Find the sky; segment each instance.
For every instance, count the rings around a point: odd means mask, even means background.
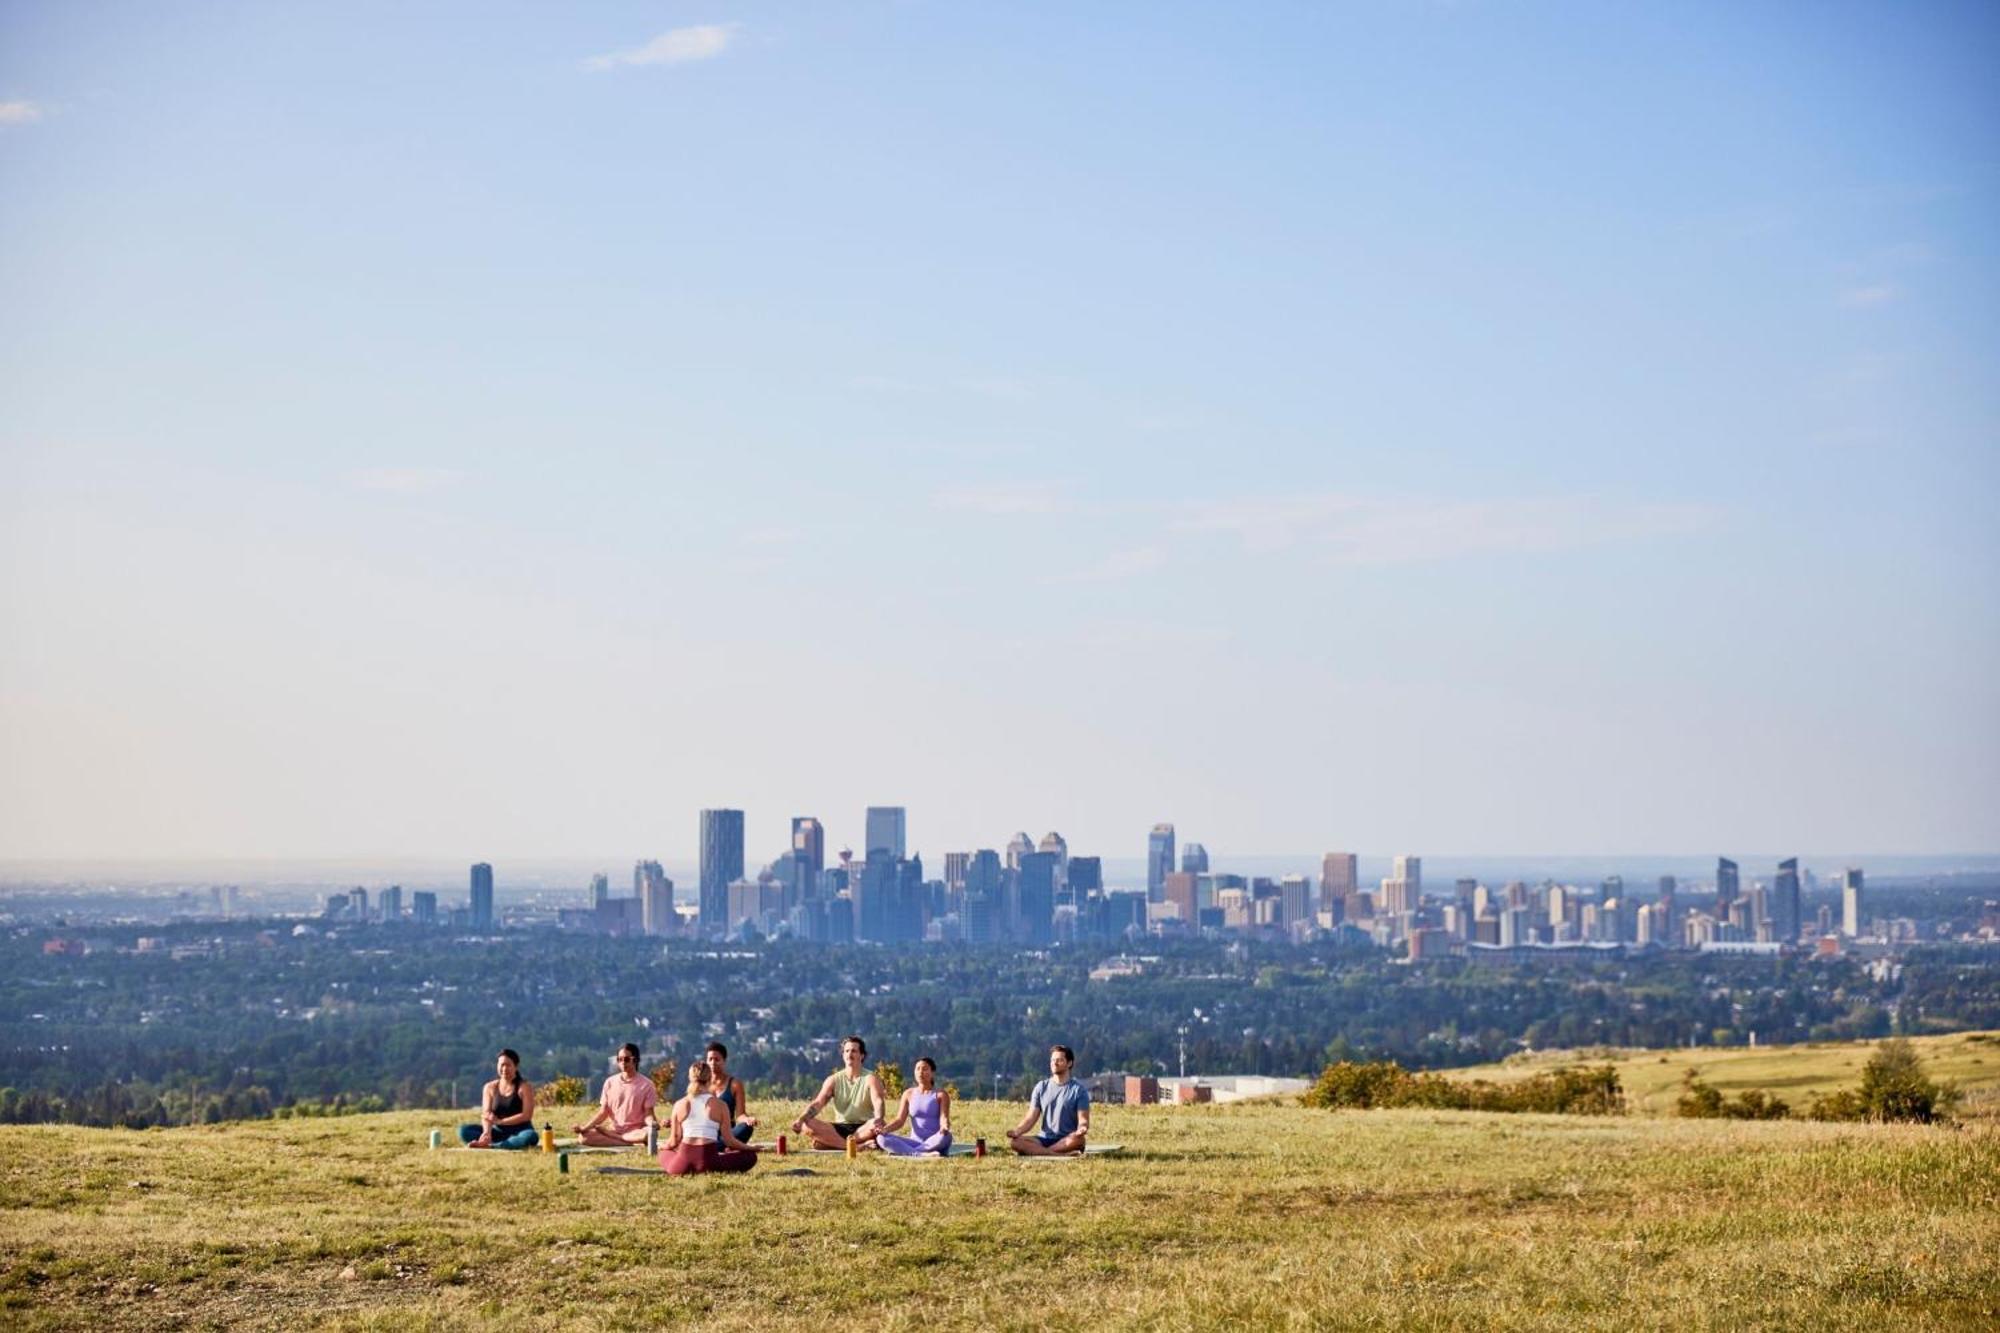
[[[835,846],[859,842],[865,805],[906,804],[912,845],[932,855],[1060,829],[1074,852],[1138,857],[1154,821],[1230,853],[1725,853],[1736,848],[1942,853],[2000,851],[2000,83],[2000,12],[1985,4],[605,4],[9,3],[0,19],[0,857],[692,857],[700,807],[745,808],[753,865],[782,851],[791,815],[820,815]]]

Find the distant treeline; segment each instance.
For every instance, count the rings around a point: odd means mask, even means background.
[[[1191,1073],[1312,1075],[1330,1063],[1393,1060],[1408,1070],[1450,1069],[1534,1048],[1764,1043],[2000,1027],[1999,954],[1967,945],[1912,950],[1900,971],[1873,972],[1855,961],[1658,955],[1512,966],[1449,960],[1407,966],[1371,949],[1227,941],[1145,942],[1140,974],[1092,982],[1089,971],[1120,951],[1098,946],[1030,954],[962,947],[896,949],[767,943],[748,950],[521,930],[480,942],[395,926],[356,926],[321,935],[241,923],[73,931],[18,930],[0,940],[0,1120],[172,1125],[275,1114],[282,1110],[468,1106],[504,1045],[521,1051],[527,1078],[580,1077],[595,1089],[617,1044],[635,1040],[650,1059],[694,1057],[711,1037],[725,1042],[756,1103],[802,1099],[832,1065],[839,1036],[863,1033],[874,1057],[904,1064],[926,1053],[967,1096],[1024,1096],[1056,1040],[1078,1050],[1081,1072],[1175,1073],[1183,1034]],[[44,952],[45,942],[88,937],[97,952]],[[158,937],[158,949],[131,952],[137,933]]]
[[[1328,1109],[1414,1108],[1590,1115],[1623,1115],[1626,1103],[1618,1074],[1612,1065],[1562,1068],[1503,1083],[1480,1079],[1458,1080],[1434,1073],[1414,1073],[1389,1060],[1363,1063],[1344,1061],[1329,1065],[1300,1100],[1304,1106]]]

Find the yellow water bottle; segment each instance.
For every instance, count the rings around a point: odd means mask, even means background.
[[[540,1135],[540,1150],[544,1153],[553,1153],[555,1149],[555,1139],[552,1122],[545,1122]]]
[[[851,1160],[857,1157],[858,1149],[856,1139],[851,1135],[844,1140],[844,1147],[846,1156]]]

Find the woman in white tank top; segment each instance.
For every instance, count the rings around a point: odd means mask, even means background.
[[[757,1150],[748,1148],[735,1138],[724,1103],[717,1100],[710,1091],[710,1072],[705,1064],[697,1062],[689,1065],[689,1090],[673,1109],[667,1142],[660,1148],[659,1161],[670,1176],[718,1171],[737,1172],[749,1170],[757,1163]]]

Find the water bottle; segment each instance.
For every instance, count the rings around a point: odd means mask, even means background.
[[[785,1135],[781,1133],[777,1136],[776,1143],[776,1152],[781,1157],[787,1155],[788,1151],[787,1139]]]
[[[975,1158],[984,1158],[987,1152],[986,1141],[983,1137],[975,1139],[975,1150],[974,1154]]]
[[[441,1146],[442,1138],[442,1132],[434,1127],[429,1134],[429,1145],[431,1149],[436,1150]]]
[[[648,1121],[645,1144],[648,1156],[656,1156],[658,1152],[658,1128],[657,1121]]]
[[[854,1137],[851,1135],[844,1140],[844,1148],[846,1156],[851,1160],[856,1158],[858,1153],[858,1146]]]
[[[553,1153],[555,1149],[555,1139],[552,1122],[545,1122],[540,1135],[540,1150],[544,1153]]]
[[[562,1174],[568,1174],[570,1169],[569,1164],[569,1153],[565,1151],[557,1154],[558,1158],[558,1171]]]

